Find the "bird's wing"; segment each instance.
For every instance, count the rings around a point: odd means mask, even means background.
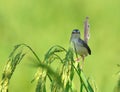
[[[91,55],[91,50],[87,44],[81,39],[77,40],[82,43],[85,48],[87,49],[89,54]]]

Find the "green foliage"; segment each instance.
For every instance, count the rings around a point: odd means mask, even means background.
[[[49,81],[50,83],[51,92],[76,92],[76,89],[78,88],[73,87],[74,81],[73,82],[75,72],[76,72],[79,78],[80,84],[81,82],[80,88],[80,92],[84,92],[83,88],[84,90],[85,88],[86,92],[94,92],[94,91],[91,85],[85,76],[83,72],[80,68],[80,67],[79,63],[75,62],[73,58],[73,53],[71,49],[69,49],[67,50],[60,46],[56,45],[50,48],[46,54],[45,53],[45,57],[43,61],[41,61],[37,55],[32,49],[31,47],[25,44],[19,44],[21,45],[16,45],[9,57],[9,58],[6,65],[5,64],[5,68],[3,72],[2,79],[0,83],[0,91],[3,92],[8,92],[8,88],[10,80],[17,66],[21,61],[22,59],[26,54],[26,50],[29,49],[34,55],[37,59],[37,61],[35,61],[35,67],[39,68],[38,69],[33,80],[31,81],[37,80],[36,91],[37,92],[47,92],[46,86],[46,82]],[[58,70],[53,70],[52,67],[55,67],[51,65],[54,62],[59,62],[60,64],[60,66],[56,69]],[[61,53],[65,55],[62,56],[60,55]],[[48,78],[49,80],[46,79]]]
[[[2,80],[0,84],[2,84],[0,86],[0,90],[3,92],[8,92],[8,88],[9,82],[13,73],[14,73],[15,69],[17,65],[22,59],[25,55],[24,51],[23,53],[22,50],[19,50],[19,47],[21,45],[16,45],[18,46],[15,46],[14,50],[12,52],[9,57],[6,65],[2,76]],[[19,51],[17,52],[18,49]]]
[[[118,77],[119,76],[117,83],[117,84],[114,89],[114,92],[120,92],[120,70],[119,72],[117,72]],[[118,64],[117,65],[119,68],[120,66],[119,64]]]

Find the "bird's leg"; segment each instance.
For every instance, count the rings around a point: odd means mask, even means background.
[[[75,61],[80,62],[80,58],[78,56]]]

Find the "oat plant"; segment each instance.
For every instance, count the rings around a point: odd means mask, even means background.
[[[18,44],[20,45],[16,45],[13,50],[9,56],[7,63],[5,65],[4,70],[2,76],[2,78],[0,82],[0,92],[8,92],[9,90],[10,80],[12,76],[13,75],[16,68],[19,63],[23,63],[20,61],[26,56],[24,55],[28,54],[28,51],[31,51],[37,60],[33,63],[37,69],[34,77],[32,81],[31,82],[37,81],[37,86],[36,84],[35,92],[72,92],[77,92],[78,88],[75,86],[74,81],[73,79],[75,78],[74,75],[77,74],[79,78],[80,86],[79,92],[95,92],[94,89],[94,87],[89,83],[88,79],[85,75],[84,73],[80,68],[80,67],[79,63],[74,61],[74,55],[71,49],[66,50],[66,49],[60,46],[56,45],[50,48],[45,55],[44,59],[42,60],[40,60],[38,56],[33,49],[29,46],[25,44]],[[49,91],[48,89],[46,85],[47,85],[47,82],[50,86],[49,87]]]

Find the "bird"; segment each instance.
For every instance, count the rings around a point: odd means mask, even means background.
[[[91,55],[91,50],[87,43],[83,40],[81,39],[81,35],[79,29],[74,29],[71,34],[70,42],[74,51],[75,51],[76,57],[77,57],[77,61],[79,61],[78,55],[82,57],[83,62],[84,62],[84,58],[89,55]]]

